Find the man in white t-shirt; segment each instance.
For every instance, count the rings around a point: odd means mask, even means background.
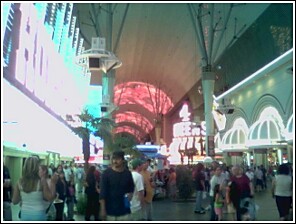
[[[143,216],[144,196],[144,179],[142,175],[140,173],[142,170],[142,166],[144,162],[140,159],[137,158],[131,161],[132,175],[135,187],[132,199],[130,203],[131,207],[130,206],[131,212],[131,216],[133,221],[138,221],[143,220]]]

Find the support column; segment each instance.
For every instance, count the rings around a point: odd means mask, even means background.
[[[212,113],[213,101],[213,94],[214,90],[215,76],[214,72],[212,72],[211,65],[208,65],[202,68],[202,83],[204,102],[204,112],[206,124],[206,140],[205,144],[206,156],[215,156],[214,149],[215,148],[214,141],[214,122]]]
[[[283,163],[282,154],[283,156],[281,148],[278,148],[277,150],[278,164],[280,165]]]
[[[251,167],[251,161],[250,156],[251,156],[249,151],[248,153],[247,151],[246,156],[246,160],[248,167]]]
[[[107,104],[108,102],[109,107],[107,107],[107,111],[106,112],[102,112],[102,117],[105,117],[110,119],[112,118],[111,115],[112,115],[110,110],[112,109],[111,105],[113,105],[114,97],[114,90],[115,76],[115,72],[116,71],[112,70],[107,73],[103,73],[102,78],[102,97],[107,99]],[[105,144],[104,142],[103,159],[103,164],[105,165],[109,165],[110,163],[110,153],[112,150],[111,146]]]
[[[110,71],[103,72],[102,79],[102,97],[106,96],[108,105],[112,105],[113,107],[114,98],[114,94],[115,74],[115,70],[111,69]],[[113,19],[112,7],[112,3],[106,5],[108,6],[107,11],[108,11],[106,20],[107,22],[106,26],[107,26],[106,46],[106,50],[111,51],[112,51],[112,45],[113,47],[112,40]],[[104,143],[103,158],[103,164],[105,165],[109,165],[110,163],[110,154],[113,149],[109,146]],[[107,118],[111,119],[111,111],[106,111],[108,112],[103,113],[103,116]],[[108,108],[109,110],[112,108]]]
[[[289,144],[288,143],[287,148],[288,162],[293,163],[294,162],[293,159],[293,145]]]

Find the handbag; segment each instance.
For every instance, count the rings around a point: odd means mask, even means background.
[[[56,220],[56,210],[55,206],[53,202],[51,202],[46,210],[47,219],[48,221],[52,221]]]

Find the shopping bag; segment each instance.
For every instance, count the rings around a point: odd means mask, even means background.
[[[51,203],[47,209],[46,208],[47,220],[50,221],[55,221],[56,219],[56,209],[54,203]]]
[[[240,203],[240,208],[242,216],[242,220],[245,221],[252,221],[256,220],[256,212],[259,208],[259,206],[256,207],[256,205],[253,199],[247,197],[247,198],[242,199]]]

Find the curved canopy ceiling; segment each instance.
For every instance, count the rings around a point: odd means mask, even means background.
[[[132,128],[129,126],[119,126],[121,127],[117,127],[114,129],[114,133],[116,134],[121,133],[128,133],[135,137],[136,138],[138,142],[140,142],[142,138],[142,136],[140,132],[141,131],[135,130],[137,129]]]
[[[133,123],[138,126],[141,127],[142,130],[146,131],[146,133],[149,133],[153,128],[153,124],[146,118],[141,115],[141,114],[129,111],[122,113],[117,113],[115,116],[115,121],[119,126],[119,123],[125,122],[129,122]]]
[[[170,98],[167,94],[162,91],[160,87],[156,87],[147,83],[139,82],[130,82],[117,85],[114,89],[114,104],[119,107],[122,105],[133,105],[137,107],[141,107],[148,112],[140,113],[138,111],[140,110],[134,110],[137,112],[130,111],[119,112],[114,112],[113,116],[118,126],[121,126],[124,121],[125,126],[130,126],[130,128],[136,128],[132,125],[127,125],[130,123],[138,126],[147,133],[150,133],[154,126],[154,121],[152,124],[151,120],[158,120],[160,115],[164,115],[174,106]],[[140,135],[142,138],[146,135],[144,133]]]
[[[155,115],[160,114],[165,114],[174,106],[169,96],[162,90],[160,86],[156,87],[150,84],[141,82],[129,82],[123,83],[115,86],[114,93],[114,103],[118,106],[128,104],[136,104],[140,105]]]
[[[114,104],[120,107],[124,107],[128,111],[133,111],[140,114],[150,120],[157,114],[165,114],[175,105],[180,102],[201,78],[201,66],[208,64],[214,64],[226,49],[231,46],[262,13],[271,4],[261,3],[183,3],[74,3],[74,11],[77,15],[77,20],[81,35],[84,39],[84,48],[87,50],[91,48],[91,37],[106,37],[106,49],[111,51],[122,61],[122,67],[115,69],[115,87]],[[133,132],[126,127],[117,127],[116,131],[122,131]],[[141,111],[150,111],[150,117],[146,116],[148,112],[144,115]],[[163,99],[164,104],[158,102],[158,98]],[[140,136],[133,128],[135,136]],[[141,107],[145,110],[134,110]]]

